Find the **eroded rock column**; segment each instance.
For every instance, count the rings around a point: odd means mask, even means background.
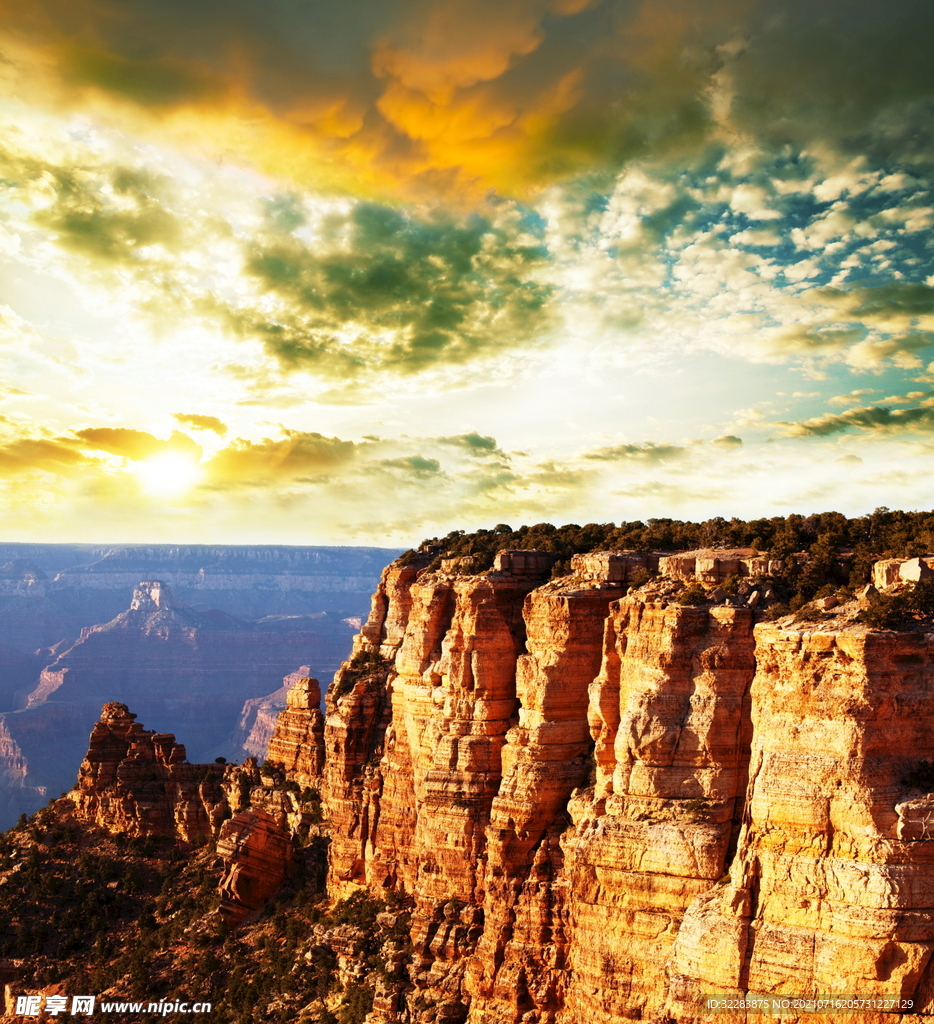
[[[569,802],[575,825],[562,839],[564,865],[557,885],[563,897],[569,978],[556,1019],[567,1024],[584,1020],[621,1021],[660,1012],[667,995],[666,965],[686,907],[723,876],[745,787],[749,745],[748,692],[755,666],[751,611],[728,607],[689,607],[629,597],[611,606],[600,672],[591,689],[590,716],[596,742],[595,789],[581,791]]]
[[[756,629],[758,668],[752,691],[753,740],[748,801],[736,859],[725,882],[698,899],[687,911],[672,959],[671,1012],[681,1020],[696,1019],[698,996],[708,991],[915,997],[915,1011],[933,1012],[934,1000],[931,954],[934,943],[934,842],[922,824],[934,813],[934,795],[925,792],[923,765],[934,757],[934,644],[927,634],[869,632],[863,627],[810,631],[806,624],[782,627],[763,624]],[[889,1015],[866,1013],[860,1021],[890,1020]]]

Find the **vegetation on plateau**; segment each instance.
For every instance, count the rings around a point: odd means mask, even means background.
[[[907,558],[934,553],[934,512],[903,512],[880,508],[865,516],[851,518],[835,512],[744,520],[716,517],[700,523],[663,518],[631,522],[556,526],[544,523],[514,529],[504,524],[470,533],[456,530],[441,538],[431,538],[401,557],[403,563],[419,561],[431,569],[440,567],[442,558],[463,558],[472,573],[491,569],[498,550],[539,549],[559,555],[551,576],[558,577],[569,573],[571,555],[599,550],[629,550],[637,552],[672,552],[705,548],[753,548],[785,563],[780,578],[776,580],[780,601],[769,608],[768,617],[799,611],[816,597],[837,594],[844,599],[870,581],[872,562],[882,558]],[[878,628],[895,628],[881,623],[910,622],[927,613],[925,592],[919,590],[916,597],[880,602],[877,612],[870,609],[866,622]]]

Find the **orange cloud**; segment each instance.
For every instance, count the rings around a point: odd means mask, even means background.
[[[20,89],[47,102],[117,115],[139,131],[156,131],[203,148],[206,144],[274,172],[319,185],[424,193],[426,185],[523,190],[551,179],[561,160],[529,159],[536,146],[561,138],[560,127],[581,104],[607,112],[618,106],[620,55],[607,48],[607,36],[616,38],[642,9],[638,4],[569,0],[364,0],[354,18],[328,17],[313,9],[228,8],[212,1],[171,12],[137,0],[37,0],[27,8],[11,0],[0,0],[0,18],[6,27],[2,48],[21,70]],[[661,16],[648,30],[672,39],[676,50],[688,26]],[[656,0],[667,12],[679,0]],[[657,85],[648,79],[639,86],[650,91]]]
[[[147,131],[314,186],[425,196],[426,189],[528,192],[576,171],[613,168],[635,155],[659,156],[704,144],[719,130],[710,113],[711,92],[732,82],[725,104],[745,132],[767,139],[778,130],[800,145],[841,136],[842,124],[871,124],[896,98],[926,95],[929,58],[907,8],[875,9],[865,0],[830,0],[822,6],[758,0],[361,0],[352,6],[236,4],[207,0],[187,5],[161,5],[141,0],[0,0],[4,54],[20,72],[16,94],[121,119],[134,131]],[[884,146],[909,147],[907,127],[903,138],[892,134]],[[800,40],[821,38],[803,51]]]
[[[357,447],[354,442],[333,437],[329,438],[316,432],[288,431],[286,437],[280,440],[264,439],[258,442],[251,442],[239,438],[220,451],[205,465],[210,478],[219,483],[246,483],[259,484],[281,479],[320,476],[353,460]]]

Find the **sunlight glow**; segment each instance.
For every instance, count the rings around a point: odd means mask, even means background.
[[[186,492],[199,483],[203,476],[202,468],[191,456],[178,452],[163,452],[134,464],[132,468],[138,477],[144,489],[150,494],[157,497],[168,497],[177,496]]]

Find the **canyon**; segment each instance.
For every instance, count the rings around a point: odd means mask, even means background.
[[[336,986],[370,984],[369,1024],[546,1024],[701,1021],[709,997],[849,995],[878,1000],[911,1000],[907,1020],[927,1019],[934,1010],[934,917],[930,880],[934,851],[934,631],[920,619],[893,629],[871,628],[861,614],[878,595],[907,593],[931,569],[925,558],[877,567],[874,587],[814,600],[797,614],[782,614],[783,564],[754,550],[709,550],[650,555],[615,551],[576,554],[567,574],[551,578],[555,556],[543,551],[499,551],[492,569],[480,573],[427,547],[385,569],[369,615],[326,695],[323,721],[315,680],[296,678],[270,741],[267,766],[209,766],[196,800],[183,780],[170,783],[176,740],[155,734],[108,776],[83,768],[79,789],[69,798],[81,820],[112,833],[167,834],[189,843],[194,817],[222,857],[221,912],[229,922],[248,922],[293,869],[295,842],[311,828],[327,835],[327,891],[331,901],[395,893],[406,900],[405,943],[386,940],[392,971],[353,957],[346,927],[316,927],[316,955],[337,956]],[[149,817],[133,794],[133,758],[159,763],[159,810]],[[890,1014],[871,1007],[857,1019],[881,1024]],[[738,1010],[715,1015],[727,1024],[757,1017]],[[784,1021],[814,1019],[786,1009]]]
[[[349,548],[37,545],[0,544],[0,635],[0,827],[7,827],[71,786],[102,702],[128,699],[145,721],[165,732],[183,733],[195,758],[264,756],[277,710],[285,705],[284,678],[298,671],[328,676],[337,668],[365,611],[381,568],[398,551],[378,548]]]

